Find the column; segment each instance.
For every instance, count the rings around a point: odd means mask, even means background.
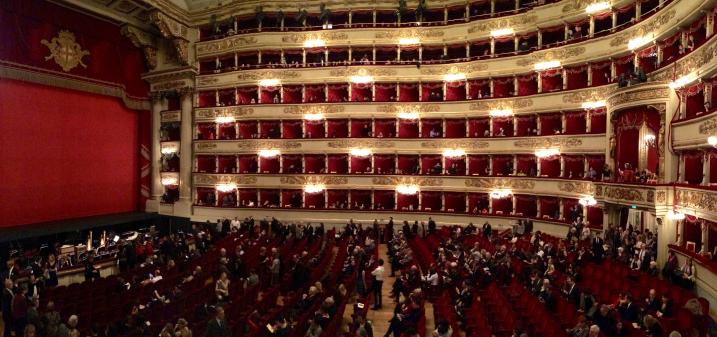
[[[542,74],[543,73],[539,72],[537,74],[537,91],[538,93],[542,93]],[[516,92],[517,94],[517,89]]]
[[[495,55],[495,38],[491,37],[490,42],[490,55],[493,56]],[[490,3],[493,5],[493,2]]]
[[[490,8],[491,16],[492,17],[495,12],[495,1],[497,0],[491,0],[490,4]]]
[[[511,214],[513,215],[517,214],[517,209],[516,211],[517,203],[517,197],[516,199],[515,195],[511,195],[512,206],[512,210]]]
[[[585,116],[586,120],[586,132],[587,134],[591,133],[591,110],[586,110]]]
[[[517,136],[518,132],[518,119],[514,114],[513,119],[513,136]]]
[[[512,159],[512,174],[515,174],[517,171],[517,155],[514,154]]]
[[[615,11],[614,11],[611,14],[612,24],[611,26],[613,31],[617,26],[618,20],[617,12]]]
[[[538,219],[542,217],[541,210],[540,196],[536,196],[536,218],[538,218]]]
[[[492,155],[489,155],[488,172],[489,175],[493,175],[493,160]]]
[[[568,76],[567,71],[564,67],[561,71],[562,75],[562,89],[565,90],[567,89],[568,85]]]
[[[709,185],[710,183],[710,164],[711,166],[710,159],[710,153],[707,151],[704,152],[703,161],[703,174],[702,185]]]
[[[560,165],[560,167],[559,176],[562,177],[564,176],[565,166],[565,161],[563,156],[561,154],[559,157]]]
[[[639,21],[640,18],[642,13],[641,12],[641,1],[640,3],[639,1],[635,3],[636,9],[636,16],[635,14],[636,21]]]
[[[489,194],[489,198],[488,211],[489,214],[493,214],[493,200],[490,196]]]
[[[159,203],[164,192],[164,187],[161,182],[161,137],[160,133],[161,125],[161,112],[164,108],[165,100],[159,93],[152,93],[152,99],[151,122],[152,133],[151,156],[151,198],[147,200],[147,204],[146,207],[147,211],[159,211]],[[190,130],[189,138],[193,135]]]
[[[701,232],[702,246],[700,251],[701,255],[708,252],[707,247],[708,249],[709,239],[709,225],[703,220],[701,224]]]
[[[590,17],[589,26],[589,33],[588,33],[591,38],[594,36],[595,26],[595,20],[594,16],[591,15]]]
[[[684,175],[685,167],[685,161],[684,157],[682,153],[680,153],[678,157],[678,174],[677,181],[681,183],[682,183],[686,182],[684,181],[685,173]]]
[[[559,218],[556,220],[562,220],[564,217],[564,209],[563,198],[559,198]]]
[[[174,215],[185,216],[190,216],[192,203],[191,184],[192,162],[193,155],[192,146],[192,106],[193,88],[185,88],[179,91],[180,96],[181,116],[181,123],[180,160],[180,174],[179,201],[174,210]]]
[[[591,68],[589,65],[587,68],[587,83],[588,87],[592,86],[592,73]]]
[[[537,47],[538,49],[542,49],[542,31],[540,30],[538,30],[537,35]]]

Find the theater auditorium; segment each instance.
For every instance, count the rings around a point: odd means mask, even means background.
[[[2,0],[0,12],[0,332],[7,337],[717,337],[717,77],[717,0]]]

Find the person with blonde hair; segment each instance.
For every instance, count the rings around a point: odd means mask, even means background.
[[[24,329],[24,333],[23,336],[26,337],[35,337],[36,335],[36,329],[34,325],[32,324],[27,324]]]
[[[192,337],[192,333],[191,329],[189,329],[188,324],[188,323],[185,319],[181,318],[179,318],[175,326],[174,331],[175,337]]]

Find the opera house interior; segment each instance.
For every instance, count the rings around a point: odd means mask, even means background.
[[[3,337],[691,337],[717,336],[717,86],[717,0],[191,0],[2,0],[0,4],[0,326]]]

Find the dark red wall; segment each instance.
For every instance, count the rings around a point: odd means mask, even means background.
[[[87,216],[139,210],[140,112],[127,109],[119,99],[110,97],[16,81],[0,80],[0,227]]]

